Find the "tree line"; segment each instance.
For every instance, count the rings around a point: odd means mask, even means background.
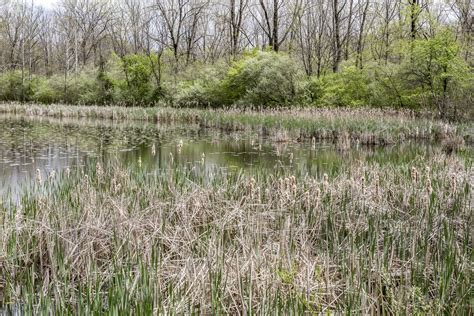
[[[172,89],[193,84],[192,80],[205,80],[206,74],[203,68],[237,68],[254,51],[264,51],[270,54],[287,55],[306,79],[304,90],[319,90],[328,76],[337,81],[353,75],[367,74],[368,69],[376,69],[394,95],[400,92],[394,77],[398,70],[391,69],[412,62],[412,79],[425,89],[434,89],[433,85],[440,85],[436,96],[431,90],[430,104],[435,104],[443,93],[447,94],[455,78],[454,69],[466,78],[472,75],[473,49],[474,2],[470,0],[441,1],[435,0],[59,0],[54,8],[42,8],[33,1],[19,0],[2,0],[0,4],[0,64],[4,85],[20,84],[20,91],[13,91],[14,97],[4,95],[3,99],[14,98],[27,99],[31,83],[36,78],[62,80],[65,95],[81,77],[94,75],[103,92],[120,76],[122,86],[130,88],[148,81],[154,87],[153,100],[157,100]],[[310,91],[305,95],[313,100],[318,91]],[[146,91],[133,91],[137,98]],[[411,102],[398,100],[399,106]],[[423,65],[413,63],[418,58]],[[230,75],[214,73],[217,77]],[[405,76],[409,66],[404,65]],[[345,71],[350,74],[336,76]],[[380,80],[372,76],[369,81]],[[277,60],[281,57],[268,57]]]

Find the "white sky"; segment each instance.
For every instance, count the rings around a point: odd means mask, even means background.
[[[40,5],[46,8],[54,8],[54,6],[57,1],[58,0],[33,0],[33,1],[36,5]]]

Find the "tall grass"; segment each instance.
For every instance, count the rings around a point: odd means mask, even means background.
[[[19,205],[3,199],[0,210],[0,301],[4,308],[15,307],[26,313],[86,314],[95,313],[124,314],[181,313],[232,314],[372,313],[383,314],[473,314],[473,193],[474,169],[470,161],[439,153],[425,163],[417,162],[411,165],[380,165],[361,162],[346,167],[338,173],[314,178],[281,170],[269,176],[263,169],[250,174],[225,172],[220,169],[206,169],[198,162],[192,167],[177,167],[170,162],[169,167],[159,172],[152,172],[141,166],[125,167],[116,162],[105,164],[90,162],[82,169],[49,176],[38,173],[34,187],[26,188]]]
[[[206,127],[210,127],[233,131],[238,130],[253,130],[265,135],[273,136],[278,141],[287,141],[305,138],[323,140],[335,140],[347,137],[362,144],[377,145],[402,142],[409,139],[422,140],[449,141],[457,146],[474,142],[474,126],[472,122],[460,123],[448,123],[431,118],[428,114],[419,114],[409,111],[400,111],[365,108],[348,109],[344,108],[268,110],[262,111],[247,111],[234,109],[220,110],[207,110],[178,108],[139,108],[91,106],[47,105],[23,104],[11,103],[9,104],[0,104],[0,113],[9,113],[24,116],[70,118],[92,118],[118,120],[143,120],[159,123],[194,123]]]

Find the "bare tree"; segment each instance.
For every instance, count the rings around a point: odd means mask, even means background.
[[[293,28],[298,17],[299,12],[301,9],[301,0],[288,1],[280,0],[258,0],[258,6],[261,10],[255,10],[258,14],[252,13],[255,19],[262,30],[265,34],[268,40],[268,45],[273,48],[274,51],[278,52],[281,46],[287,38]]]
[[[474,0],[454,0],[451,4],[451,8],[455,15],[456,16],[458,25],[464,48],[464,59],[469,62],[473,50],[472,39],[474,35]]]
[[[323,64],[323,58],[327,48],[328,23],[327,18],[328,9],[327,5],[327,1],[323,0],[311,1],[313,0],[305,0],[303,8],[298,16],[298,40],[301,57],[307,76],[312,76],[316,70],[317,78],[321,75]]]
[[[74,30],[75,61],[76,69],[79,61],[82,65],[86,65],[92,54],[96,55],[99,44],[105,37],[107,28],[111,20],[110,9],[108,2],[99,0],[61,0],[58,15],[66,19],[71,23]]]

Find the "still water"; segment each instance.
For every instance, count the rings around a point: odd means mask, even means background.
[[[196,125],[166,125],[141,122],[123,122],[119,123],[110,121],[58,119],[4,116],[0,116],[0,195],[17,195],[21,187],[33,183],[39,171],[43,177],[81,166],[90,158],[106,161],[110,159],[116,159],[131,168],[142,166],[154,170],[169,168],[171,159],[174,166],[180,165],[203,164],[205,168],[225,168],[231,170],[243,170],[250,173],[255,167],[272,173],[279,168],[286,168],[299,173],[315,175],[326,173],[336,173],[341,166],[362,160],[380,164],[389,163],[408,163],[413,160],[424,159],[433,152],[433,147],[421,144],[409,143],[399,145],[371,148],[354,145],[348,150],[341,150],[331,143],[295,142],[279,143],[251,132],[230,133],[212,129],[203,129]]]

